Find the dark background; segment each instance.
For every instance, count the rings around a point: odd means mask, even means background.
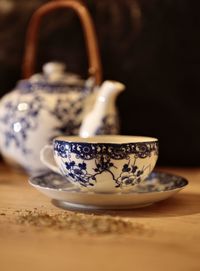
[[[200,166],[200,93],[200,22],[199,1],[181,0],[90,0],[86,2],[94,20],[99,41],[104,73],[104,79],[114,79],[126,83],[127,89],[118,99],[118,106],[121,118],[122,134],[146,135],[158,137],[160,141],[160,153],[159,164],[173,166]],[[38,0],[31,1],[23,0],[0,0],[0,92],[1,96],[13,88],[20,78],[26,28],[31,15],[36,8],[48,1]],[[54,13],[43,20],[40,34],[39,49],[37,60],[37,70],[41,70],[42,63],[52,60],[61,60],[67,63],[69,70],[87,77],[87,61],[84,42],[79,22],[72,11],[60,11]],[[138,24],[141,15],[141,30]]]

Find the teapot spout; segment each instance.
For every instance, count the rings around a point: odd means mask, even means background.
[[[99,90],[99,95],[97,96],[97,100],[102,100],[102,97],[104,97],[104,99],[108,101],[108,99],[110,100],[112,96],[113,99],[113,95],[116,98],[118,94],[124,90],[125,89],[125,85],[119,82],[115,81],[110,81],[106,80],[102,85]]]
[[[118,95],[125,89],[125,85],[119,82],[115,81],[106,81],[97,89],[98,93],[92,110],[85,117],[82,122],[79,133],[80,136],[85,138],[99,134],[116,133],[117,129],[113,129],[115,125],[115,121],[117,114],[115,106],[115,102]],[[103,126],[105,126],[105,119],[109,120],[114,123],[112,123],[112,131],[110,131],[103,129]]]

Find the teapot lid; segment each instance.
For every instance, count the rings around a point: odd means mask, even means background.
[[[38,73],[33,75],[28,79],[22,80],[21,79],[17,85],[17,89],[18,88],[25,90],[41,89],[50,90],[50,91],[64,88],[65,89],[69,87],[72,88],[81,88],[85,86],[87,81],[83,80],[79,75],[73,73],[65,72],[66,66],[64,63],[56,62],[49,62],[44,65],[43,66],[43,73]]]

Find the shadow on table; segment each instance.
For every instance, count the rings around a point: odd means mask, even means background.
[[[146,207],[134,209],[126,210],[93,210],[73,209],[67,208],[67,210],[76,211],[83,213],[90,213],[100,215],[105,214],[114,216],[127,217],[155,217],[153,218],[160,217],[170,217],[190,215],[198,213],[200,213],[200,195],[192,193],[181,193],[171,198],[151,205]],[[55,206],[60,207],[54,200],[52,202]]]
[[[200,213],[200,195],[195,194],[191,193],[183,193],[185,194],[180,194],[173,197],[169,199],[150,205],[150,206],[139,209],[135,209],[123,211],[121,213],[117,212],[118,215],[125,217],[169,217],[182,216],[195,214]]]

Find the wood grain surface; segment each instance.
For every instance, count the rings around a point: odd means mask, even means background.
[[[161,170],[186,177],[190,183],[185,189],[173,197],[167,200],[148,207],[126,211],[118,211],[106,212],[107,215],[114,217],[119,217],[139,224],[143,227],[143,231],[133,231],[132,233],[99,235],[97,234],[79,234],[75,231],[71,231],[47,228],[40,228],[29,225],[20,225],[17,221],[18,212],[22,212],[26,210],[32,211],[36,208],[49,214],[55,214],[61,212],[72,212],[70,211],[64,211],[56,207],[51,203],[50,199],[41,194],[29,185],[27,181],[27,176],[21,172],[12,171],[8,166],[1,164],[0,169],[0,271],[19,270],[50,270],[80,270],[84,271],[93,270],[97,271],[102,270],[149,270],[147,271],[163,270],[200,271],[200,169],[183,169],[162,168]]]

